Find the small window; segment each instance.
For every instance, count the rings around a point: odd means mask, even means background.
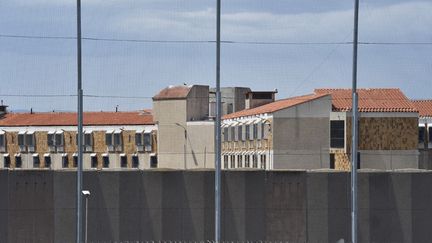
[[[114,145],[117,146],[121,146],[122,144],[122,139],[121,135],[123,135],[119,132],[115,132],[117,133],[114,133]]]
[[[98,164],[98,160],[96,155],[92,155],[94,156],[91,156],[91,168],[97,168]]]
[[[6,144],[5,139],[5,134],[0,134],[0,147],[5,147]]]
[[[50,168],[51,166],[51,158],[48,154],[48,156],[44,156],[44,164],[45,168]]]
[[[105,136],[106,145],[109,146],[113,146],[113,134],[111,133],[106,133]]]
[[[157,156],[150,156],[150,167],[152,168],[156,168],[158,167],[158,163]]]
[[[40,166],[40,159],[38,155],[37,156],[33,156],[33,168],[39,168]]]
[[[230,141],[235,141],[236,140],[235,137],[236,137],[235,134],[235,127],[230,127]]]
[[[335,154],[330,154],[330,169],[335,169]]]
[[[92,133],[85,133],[84,136],[84,144],[86,147],[90,147],[94,144],[93,143]]]
[[[263,153],[260,157],[261,166],[262,167],[260,168],[265,170],[266,168],[266,161],[267,163],[266,159],[266,155],[264,154]]]
[[[228,128],[224,128],[223,131],[223,136],[224,142],[228,142],[229,141],[228,136],[229,135],[228,132]]]
[[[235,155],[231,155],[230,158],[230,164],[231,168],[235,168]]]
[[[257,139],[258,137],[258,124],[253,124],[253,139]]]
[[[10,156],[4,156],[4,168],[10,168],[11,164]]]
[[[330,121],[330,147],[333,148],[344,148],[345,146],[345,123],[342,119],[342,121]]]
[[[109,168],[110,160],[109,161],[109,156],[103,156],[103,168]]]
[[[258,168],[258,159],[257,155],[254,154],[252,157],[253,161],[253,168]]]
[[[25,134],[19,134],[18,137],[18,145],[21,146],[25,146]]]
[[[32,134],[26,134],[26,140],[25,142],[27,146],[34,146],[34,142],[35,136],[34,138],[34,133],[30,133]]]
[[[15,167],[17,168],[21,168],[22,166],[22,159],[20,155],[16,156],[15,157]]]
[[[152,150],[152,137],[150,132],[145,132],[143,136],[145,149],[146,152],[151,152]]]
[[[250,167],[250,155],[245,155],[245,167],[248,168]]]
[[[47,136],[47,142],[48,146],[53,147],[51,146],[55,146],[55,134],[51,133],[48,133]]]
[[[237,129],[238,131],[237,132],[238,140],[244,141],[243,132],[243,126],[238,126]]]
[[[361,169],[361,156],[360,152],[357,152],[357,169]]]
[[[121,168],[127,168],[127,157],[125,156],[120,156]]]
[[[63,155],[62,158],[62,167],[64,168],[68,168],[69,166],[69,160],[67,155]]]
[[[224,167],[225,169],[228,168],[228,159],[229,159],[228,155],[224,155],[223,159],[224,157]]]
[[[136,133],[135,136],[135,142],[136,146],[142,146],[143,144],[143,138],[142,133]]]
[[[64,141],[63,137],[64,139],[63,133],[56,133],[55,136],[55,146],[63,146],[64,142]]]
[[[78,157],[79,156],[75,155],[73,157],[73,167],[77,168],[78,166]]]
[[[132,167],[134,168],[138,168],[139,166],[139,157],[137,155],[133,155],[132,158]]]
[[[250,140],[251,136],[250,138],[250,125],[245,125],[245,138],[246,140]]]
[[[426,128],[424,127],[419,127],[419,136],[418,140],[420,144],[423,144],[425,142],[426,132]]]
[[[237,155],[237,166],[238,168],[242,168],[243,167],[242,163],[243,165],[242,160],[243,156],[241,155]]]
[[[428,129],[429,139],[429,143],[432,143],[432,127],[429,127]]]

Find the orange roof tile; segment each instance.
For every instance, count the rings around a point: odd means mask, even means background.
[[[169,86],[161,90],[158,94],[153,97],[153,100],[160,100],[175,99],[179,99],[186,98],[188,95],[192,87],[192,86],[181,85],[179,86]]]
[[[47,113],[10,113],[6,114],[0,118],[0,126],[65,126],[77,126],[77,113],[67,112],[51,113],[45,112]],[[153,117],[151,113],[145,111],[141,112],[84,112],[83,121],[84,125],[149,125],[154,124]]]
[[[398,88],[372,88],[370,89],[359,89],[357,90],[359,98],[359,111],[362,112],[419,112],[403,93]],[[332,94],[332,99],[333,111],[352,111],[352,89],[316,89],[314,93],[321,94]]]
[[[325,96],[328,94],[311,94],[307,95],[301,96],[285,99],[280,100],[260,106],[251,109],[247,109],[243,110],[223,116],[223,119],[231,119],[240,117],[251,116],[260,114],[271,113],[280,110],[292,107],[300,104],[320,98]]]
[[[422,117],[432,117],[432,100],[412,100],[413,105],[417,108],[419,112],[419,116]]]

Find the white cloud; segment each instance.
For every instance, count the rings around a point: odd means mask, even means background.
[[[227,40],[308,41],[312,42],[319,41],[343,41],[352,31],[352,10],[345,10],[317,13],[282,14],[254,11],[222,14],[222,38]],[[144,38],[197,39],[214,39],[215,33],[215,9],[205,9],[198,11],[181,12],[171,11],[138,11],[125,13],[114,18],[110,28],[111,32],[120,32]],[[389,41],[402,40],[411,40],[415,38],[431,39],[430,25],[432,21],[432,2],[410,2],[386,6],[376,7],[369,6],[361,8],[360,25],[360,39],[365,40],[384,40]]]

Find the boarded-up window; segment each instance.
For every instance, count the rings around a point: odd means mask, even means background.
[[[344,148],[345,144],[345,128],[344,121],[331,121],[330,124],[331,128],[330,129],[330,147],[333,148]]]

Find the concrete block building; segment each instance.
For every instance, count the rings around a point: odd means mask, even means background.
[[[410,168],[418,168],[418,119],[419,115],[418,111],[406,96],[398,89],[358,89],[359,101],[359,139],[358,143],[359,147],[359,161],[358,168],[364,168],[388,170]],[[330,115],[330,168],[345,170],[349,170],[351,157],[352,105],[351,89],[316,89],[315,94],[329,94],[332,98],[332,111]]]
[[[351,148],[351,131],[352,101],[350,89],[316,89],[313,94],[275,101],[264,105],[223,116],[223,167],[227,169],[246,168],[259,168],[268,170],[277,169],[311,169],[328,168],[342,170],[350,170]],[[359,127],[359,168],[379,169],[386,170],[412,168],[419,168],[418,133],[419,114],[417,109],[399,89],[359,89],[359,110],[360,114]]]
[[[183,169],[214,168],[214,121],[209,116],[209,86],[201,85],[181,85],[179,86],[170,86],[163,89],[153,97],[154,117],[157,127],[157,148],[159,168]]]
[[[19,169],[69,169],[77,167],[78,158],[77,149],[77,113],[58,113],[54,112],[46,113],[7,113],[5,108],[0,116],[0,168]],[[156,129],[151,111],[140,111],[136,112],[84,112],[83,169],[143,169],[157,167],[156,146]]]
[[[279,100],[224,116],[222,126],[223,131],[222,160],[223,169],[256,168],[268,170],[281,169],[306,169],[329,168],[329,123],[331,107],[331,96],[324,94],[312,94],[303,96]]]

